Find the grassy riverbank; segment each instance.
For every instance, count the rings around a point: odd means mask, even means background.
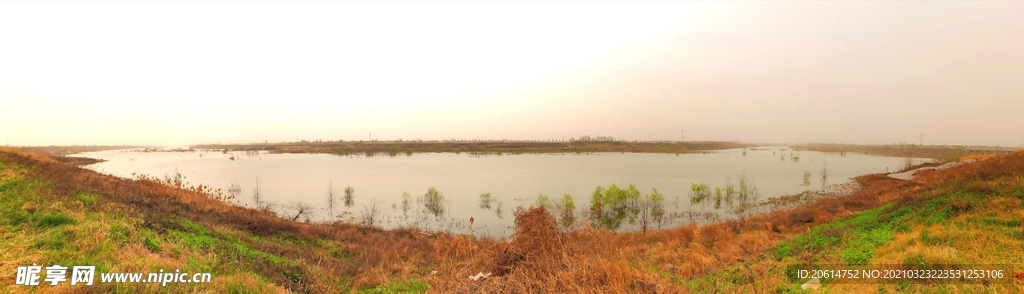
[[[864,188],[848,195],[812,201],[798,207],[708,226],[687,226],[644,233],[616,233],[592,228],[563,233],[549,213],[539,209],[516,211],[516,234],[506,243],[460,235],[430,234],[410,229],[388,231],[347,223],[317,224],[294,222],[262,211],[225,204],[229,199],[217,191],[149,178],[121,179],[68,165],[39,154],[6,148],[0,150],[0,216],[0,266],[0,282],[13,292],[61,292],[81,288],[101,292],[209,291],[238,293],[305,292],[313,293],[476,292],[641,292],[796,292],[801,282],[788,279],[784,273],[789,265],[811,263],[914,263],[1013,264],[1015,273],[1024,276],[1024,231],[1019,220],[1024,218],[1024,153],[1014,153],[943,171],[927,172],[914,181],[900,181],[880,175],[866,175],[855,179]],[[91,286],[12,286],[17,265],[96,265],[99,272],[146,272],[163,270],[213,273],[212,284],[102,284]],[[824,285],[831,292],[1019,292],[1024,283],[1019,278],[1013,284],[977,285]],[[478,282],[466,278],[481,272],[494,274]]]
[[[993,147],[973,146],[936,146],[907,144],[899,145],[862,145],[840,144],[800,144],[791,146],[797,150],[819,151],[829,153],[860,153],[873,155],[914,158],[929,158],[937,160],[941,162],[951,162],[972,154],[983,154],[997,152],[1005,152],[1012,149]]]

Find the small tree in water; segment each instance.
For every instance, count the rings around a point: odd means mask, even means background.
[[[346,207],[347,208],[351,208],[354,204],[354,190],[355,189],[350,186],[346,186],[344,190],[344,203]]]
[[[757,187],[750,178],[743,174],[740,178],[739,185],[735,184],[727,178],[725,190],[718,187],[715,188],[714,197],[714,202],[715,209],[719,209],[722,205],[723,199],[729,209],[730,209],[743,221],[751,210],[756,207],[756,202],[759,196],[759,191]],[[690,214],[692,223],[693,219],[693,206],[704,203],[707,200],[711,200],[711,194],[710,189],[707,185],[702,183],[698,184],[691,184],[690,198],[691,206]]]
[[[643,232],[645,232],[651,223],[657,223],[659,228],[660,228],[665,212],[663,205],[665,197],[656,189],[652,189],[654,190],[643,199],[639,214],[639,223]]]
[[[591,222],[594,227],[601,227],[613,231],[618,229],[623,221],[627,219],[631,222],[635,222],[636,218],[640,211],[639,206],[641,199],[640,193],[632,183],[629,188],[624,190],[613,184],[606,189],[599,185],[592,194],[591,201]]]
[[[408,217],[408,211],[410,210],[411,206],[411,195],[407,192],[403,192],[402,197],[402,205],[403,217],[407,219]]]
[[[575,210],[575,205],[574,201],[572,197],[569,193],[565,193],[562,199],[555,205],[559,215],[558,214],[557,221],[562,225],[563,230],[567,231],[571,230],[574,226],[576,221]]]
[[[479,194],[480,202],[479,206],[481,209],[485,209],[490,210],[492,206],[492,194],[488,192],[484,193]]]
[[[426,193],[423,196],[421,200],[423,202],[425,211],[430,214],[435,216],[436,219],[440,219],[443,214],[445,210],[443,203],[444,203],[444,197],[443,193],[438,190],[434,187],[430,187]]]
[[[337,204],[336,194],[337,192],[333,186],[333,182],[329,178],[329,184],[327,188],[327,196],[326,205],[325,209],[327,210],[329,219],[333,220],[334,216],[334,212],[336,208]]]
[[[706,200],[710,198],[711,192],[709,186],[703,183],[696,184],[691,184],[690,195],[690,211],[689,215],[690,217],[691,223],[695,221],[693,217],[694,213],[693,208],[694,206],[702,203]]]

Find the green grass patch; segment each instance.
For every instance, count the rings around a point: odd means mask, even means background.
[[[52,231],[49,235],[38,241],[34,244],[36,249],[42,249],[59,250],[63,248],[68,244],[69,240],[68,236],[64,232],[58,231]]]
[[[399,282],[386,285],[382,285],[375,287],[362,290],[360,293],[366,294],[389,293],[425,293],[429,288],[429,284],[421,281],[413,280],[403,282]]]
[[[160,241],[157,241],[155,237],[145,237],[143,240],[143,245],[144,243],[145,247],[154,252],[158,252],[162,251],[162,248],[159,242]]]
[[[174,229],[167,229],[167,236],[184,244],[190,248],[210,252],[216,252],[220,255],[227,257],[230,256],[246,262],[266,262],[273,265],[293,265],[297,264],[296,262],[252,248],[248,243],[233,236],[212,230],[209,228],[186,219],[181,218],[176,221],[180,226],[180,230]],[[281,241],[276,238],[272,238],[271,241]],[[253,238],[258,241],[261,238]]]
[[[1004,220],[987,218],[983,218],[980,222],[985,225],[992,226],[1000,227],[1015,228],[1021,227],[1021,220]]]
[[[76,198],[80,201],[86,206],[92,206],[99,201],[99,196],[92,194],[80,194],[75,197]]]
[[[169,235],[181,241],[190,248],[195,249],[210,250],[214,249],[219,242],[219,240],[209,235],[196,233],[177,231],[179,230],[168,230],[168,235]]]
[[[31,220],[31,215],[23,211],[14,211],[9,213],[7,218],[3,220],[3,224],[13,227],[18,227],[20,230],[20,225]]]
[[[128,244],[130,241],[132,233],[131,230],[124,224],[119,222],[111,225],[110,232],[108,238],[118,243],[123,244]]]
[[[36,228],[49,228],[61,226],[71,224],[75,224],[76,220],[69,216],[59,213],[46,213],[48,214],[43,214],[37,217],[36,222]]]
[[[7,196],[13,195],[20,194],[21,187],[23,183],[21,179],[11,179],[1,182],[0,183],[0,195]]]
[[[779,261],[800,252],[809,252],[813,254],[819,254],[827,248],[834,248],[841,254],[843,262],[849,264],[867,264],[876,248],[892,240],[896,232],[910,230],[908,219],[915,213],[913,207],[897,207],[891,203],[872,209],[863,211],[854,215],[831,222],[813,227],[806,233],[795,237],[791,240],[781,242],[771,250]]]

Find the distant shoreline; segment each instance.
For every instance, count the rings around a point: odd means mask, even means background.
[[[309,142],[258,144],[212,144],[194,145],[190,148],[201,149],[238,151],[269,151],[273,153],[319,153],[348,155],[349,154],[364,154],[371,155],[382,154],[397,155],[417,153],[460,153],[499,154],[567,153],[616,152],[643,153],[691,153],[701,151],[752,147],[761,145],[735,142],[658,142],[594,141],[554,142],[520,141],[357,141],[335,141],[333,142]]]
[[[32,146],[14,147],[23,150],[41,153],[53,157],[57,157],[87,152],[104,151],[113,150],[128,149],[143,148],[147,146],[112,145],[108,146],[100,145],[95,146]]]
[[[83,166],[103,162],[107,160],[84,157],[59,156],[50,156],[55,160],[59,162],[73,165],[78,166]]]
[[[925,145],[906,144],[900,145],[865,145],[843,144],[795,144],[790,146],[796,150],[818,151],[828,153],[844,153],[848,152],[895,157],[920,158],[929,158],[944,162],[954,162],[967,155],[974,154],[1007,153],[1015,151],[1015,149],[1009,148],[988,147],[976,146],[947,146]]]

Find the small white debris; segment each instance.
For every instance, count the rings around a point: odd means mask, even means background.
[[[485,279],[492,275],[492,273],[487,273],[485,274],[481,272],[474,276],[469,276],[469,279],[476,281],[483,279]]]
[[[804,283],[801,287],[801,289],[806,290],[817,290],[821,287],[821,283],[819,279],[818,278],[814,278]]]

